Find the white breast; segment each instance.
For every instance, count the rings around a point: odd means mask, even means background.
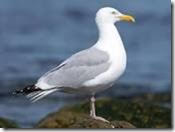
[[[126,62],[127,60],[125,50],[122,44],[113,44],[117,41],[113,41],[112,44],[114,46],[109,46],[111,45],[110,43],[107,47],[106,43],[105,46],[95,47],[97,48],[104,51],[108,53],[110,58],[109,61],[111,64],[110,68],[106,71],[107,72],[102,73],[95,78],[84,83],[85,88],[86,87],[90,87],[98,89],[95,91],[100,91],[110,87],[122,74],[124,71],[126,67]],[[103,85],[103,89],[102,87]],[[93,90],[94,92],[94,89]]]

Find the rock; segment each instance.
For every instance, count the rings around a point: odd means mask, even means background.
[[[10,120],[3,118],[0,117],[0,128],[18,128],[18,125],[14,122]]]
[[[118,121],[118,122],[115,121],[110,124],[105,122],[93,119],[88,115],[83,113],[72,112],[68,110],[62,109],[61,111],[54,113],[48,116],[40,122],[37,126],[37,127],[42,128],[112,128],[111,124],[112,124],[118,128],[136,128],[133,125],[127,122],[122,122]]]
[[[113,121],[110,123],[114,125],[112,126],[115,126],[115,128],[136,128],[136,127],[128,122],[124,121]]]
[[[116,128],[136,128],[134,127],[141,128],[170,128],[171,126],[171,110],[167,108],[162,107],[155,105],[150,105],[144,102],[136,102],[124,100],[106,99],[101,99],[96,102],[96,106],[97,114],[105,118],[110,121],[111,124],[107,123],[105,123],[101,121],[92,119],[88,114],[89,112],[89,102],[85,103],[62,108],[60,111],[53,113],[50,114],[40,121],[36,126],[36,128],[112,128],[111,123]]]

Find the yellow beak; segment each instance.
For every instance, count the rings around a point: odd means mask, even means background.
[[[135,22],[135,21],[134,17],[127,15],[123,15],[119,17],[121,20],[131,22]]]

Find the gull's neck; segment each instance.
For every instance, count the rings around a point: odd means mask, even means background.
[[[125,48],[123,47],[123,43],[121,39],[121,38],[117,29],[113,23],[98,23],[97,21],[97,25],[99,33],[99,38],[97,42],[94,46],[100,49],[102,49],[103,47],[103,49],[107,48],[108,49],[110,47],[118,47]]]

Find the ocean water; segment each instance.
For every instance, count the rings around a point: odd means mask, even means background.
[[[0,81],[1,85],[0,92],[0,116],[9,118],[16,121],[24,127],[28,127],[37,122],[40,118],[45,116],[48,113],[56,110],[66,104],[64,100],[58,101],[54,95],[54,99],[50,96],[46,99],[35,104],[31,104],[27,99],[19,96],[15,97],[10,94],[15,88],[19,88],[34,82],[42,75],[49,70],[57,65],[63,60],[75,53],[91,46],[97,41],[98,34],[94,19],[96,11],[100,8],[106,6],[114,7],[123,13],[133,15],[137,22],[133,24],[124,22],[117,23],[116,25],[120,33],[126,49],[128,61],[127,68],[125,73],[118,82],[123,84],[143,86],[149,86],[147,87],[143,87],[141,91],[155,91],[157,92],[171,90],[171,5],[170,0],[135,0],[131,1],[121,0],[101,0],[99,1],[95,0],[91,1],[83,0],[70,0],[72,1],[56,0],[32,0],[28,1],[18,0],[14,1],[10,0],[1,0],[0,3]],[[120,92],[125,93],[125,91]]]

